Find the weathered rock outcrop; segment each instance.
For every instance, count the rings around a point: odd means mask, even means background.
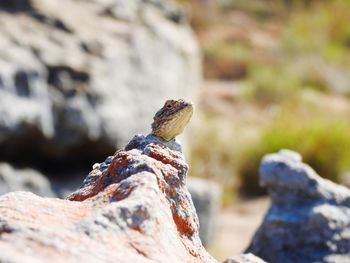
[[[95,165],[81,187],[66,200],[39,197],[28,192],[12,192],[0,197],[0,262],[47,262],[48,257],[53,262],[216,262],[206,251],[202,245],[198,233],[198,219],[189,193],[185,184],[188,167],[181,152],[181,147],[176,141],[164,142],[151,135],[138,135],[133,138],[124,149],[118,151],[103,162]],[[261,262],[253,260],[247,261],[243,255],[241,262]]]
[[[276,154],[266,155],[261,162],[260,171],[261,184],[267,187],[272,201],[270,208],[247,251],[254,253],[269,262],[278,263],[287,263],[334,262],[341,263],[350,262],[350,189],[335,184],[318,176],[312,168],[301,162],[301,156],[294,152],[283,150]]]
[[[166,98],[182,98],[194,100],[200,79],[200,63],[199,48],[182,9],[169,0],[59,0],[7,0],[0,3],[0,159],[36,162],[42,164],[60,160],[64,163],[99,159],[125,144],[131,134],[149,131],[153,115]],[[30,154],[19,154],[30,150]]]

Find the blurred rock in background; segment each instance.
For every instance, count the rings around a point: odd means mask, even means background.
[[[29,191],[38,195],[43,196],[52,197],[56,196],[52,189],[51,190],[51,185],[48,179],[43,175],[37,171],[32,169],[17,169],[13,168],[9,163],[0,162],[0,195],[13,191]]]
[[[155,0],[143,1],[134,0],[130,1],[109,0],[103,1],[74,1],[70,0],[56,1],[0,1],[0,160],[6,160],[12,163],[29,166],[34,165],[49,174],[63,164],[90,169],[91,163],[113,153],[116,148],[123,146],[132,134],[149,132],[154,112],[169,98],[183,98],[196,101],[196,96],[201,78],[201,64],[199,48],[182,9],[170,1],[159,1]]]
[[[272,200],[272,204],[261,225],[247,250],[269,262],[283,263],[302,262],[334,262],[341,263],[350,262],[350,190],[318,176],[312,168],[301,161],[301,156],[295,152],[283,150],[275,154],[268,154],[262,160],[260,168],[260,178],[261,184],[267,187]]]
[[[192,177],[188,177],[186,182],[194,204],[199,220],[200,226],[199,231],[199,235],[204,246],[206,246],[212,242],[215,236],[216,229],[217,225],[216,221],[221,207],[221,190],[220,186],[212,181]]]

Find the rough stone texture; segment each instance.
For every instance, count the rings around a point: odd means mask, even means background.
[[[345,187],[335,184],[318,176],[312,168],[301,162],[301,156],[295,152],[284,150],[276,154],[268,154],[262,160],[260,168],[260,176],[261,184],[267,187],[272,200],[272,204],[261,225],[247,250],[269,262],[280,263],[338,262],[336,263],[350,262],[350,190]]]
[[[177,141],[164,142],[151,135],[136,135],[124,149],[116,152],[114,156],[110,156],[102,163],[96,163],[80,188],[66,200],[39,197],[31,193],[23,192],[12,192],[0,197],[0,262],[47,262],[48,258],[53,262],[203,262],[217,262],[206,251],[202,245],[198,233],[198,219],[189,193],[185,184],[188,167],[181,152],[173,149],[182,149]],[[254,258],[243,256],[234,262],[261,263]]]
[[[206,180],[198,178],[188,177],[186,183],[189,191],[192,197],[193,202],[199,219],[200,226],[199,231],[199,235],[203,244],[205,246],[211,243],[215,235],[216,229],[216,219],[220,209],[221,203],[221,191],[220,187],[216,183]]]
[[[22,262],[23,259],[44,262],[50,257],[50,262],[184,262],[216,262],[202,247],[198,234],[198,220],[189,194],[184,183],[186,173],[188,168],[181,153],[165,146],[181,148],[175,141],[165,144],[152,140],[152,136],[136,136],[128,145],[126,150],[120,150],[100,164],[95,164],[92,171],[85,180],[81,188],[72,194],[68,200],[44,199],[29,193],[21,192],[10,193],[0,197],[0,252],[0,261]]]
[[[124,144],[132,133],[149,131],[153,115],[167,98],[182,98],[194,101],[200,78],[200,63],[199,48],[182,10],[170,0],[43,0],[6,0],[0,3],[0,159],[19,159],[17,153],[30,150],[31,154],[20,156],[22,161],[35,161],[41,164],[43,159],[52,160],[62,159],[75,161],[100,158],[115,150],[115,146]],[[93,147],[94,151],[86,150]]]
[[[35,170],[31,169],[17,169],[13,168],[9,163],[0,162],[0,195],[4,194],[11,191],[16,191],[20,190],[29,191],[41,196],[54,197],[55,193],[52,191],[50,183],[46,177]]]

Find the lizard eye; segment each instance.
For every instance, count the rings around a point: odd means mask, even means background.
[[[172,106],[173,105],[169,104],[165,106],[168,108],[171,108]]]

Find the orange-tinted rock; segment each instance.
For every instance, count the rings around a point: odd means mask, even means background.
[[[137,135],[123,150],[117,151],[114,156],[108,157],[104,163],[93,165],[93,170],[84,181],[83,185],[66,200],[39,197],[33,194],[24,192],[14,192],[0,197],[0,262],[129,262],[218,262],[207,253],[202,245],[198,233],[198,219],[189,193],[184,185],[188,167],[180,150],[180,145],[175,141],[165,143],[150,135],[146,137]]]
[[[188,168],[180,151],[173,150],[151,139],[148,143],[143,136],[142,144],[136,143],[134,149],[121,150],[101,164],[95,165],[93,170],[85,180],[81,188],[71,195],[68,200],[44,198],[25,192],[15,192],[0,197],[0,261],[23,262],[32,260],[42,262],[79,262],[216,262],[203,247],[198,236],[198,220],[189,194],[184,183]]]

